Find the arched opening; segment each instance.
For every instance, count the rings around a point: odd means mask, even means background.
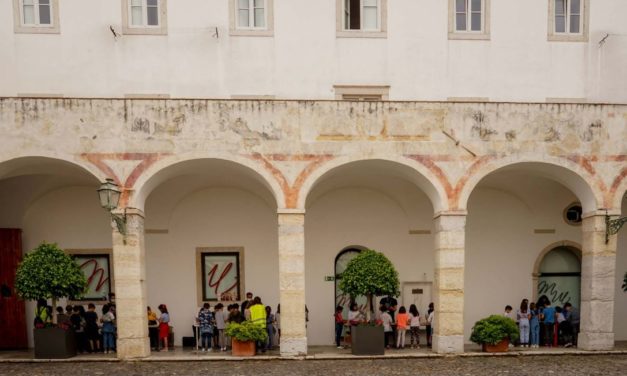
[[[234,302],[242,303],[247,291],[261,297],[263,303],[272,307],[274,313],[279,302],[277,207],[274,194],[256,171],[234,162],[217,159],[203,159],[177,163],[153,174],[141,189],[146,196],[145,207],[147,302],[153,308],[164,302],[169,308],[174,335],[174,345],[181,346],[183,337],[193,336],[194,317],[204,302],[210,303],[212,307],[220,302],[226,306]]]
[[[102,262],[110,256],[112,245],[111,225],[108,213],[101,208],[96,191],[100,183],[100,177],[96,176],[85,167],[67,160],[36,156],[13,159],[0,163],[0,245],[0,289],[3,308],[0,314],[14,312],[11,317],[0,317],[0,348],[24,348],[24,341],[32,348],[32,327],[35,302],[24,302],[18,299],[13,287],[13,279],[17,265],[23,254],[35,248],[43,241],[57,243],[59,247],[76,256],[81,265],[88,259]],[[84,299],[75,303],[85,305],[91,301],[100,305],[113,287],[111,282],[113,270],[107,267],[102,285],[94,278]],[[84,269],[87,277],[92,273],[89,263]],[[59,301],[60,306],[65,305],[66,301]]]
[[[562,306],[566,303],[570,303],[576,307],[580,307],[581,287],[581,250],[571,246],[556,246],[540,257],[537,273],[538,279],[534,296],[534,302],[539,297],[543,295],[547,296],[553,305],[557,305]]]
[[[435,204],[419,185],[428,181],[415,170],[406,165],[391,161],[377,160],[355,161],[335,168],[322,175],[313,183],[306,200],[305,242],[306,294],[309,309],[308,344],[312,346],[333,344],[334,335],[333,321],[329,319],[329,312],[333,312],[336,300],[330,298],[338,296],[337,285],[326,280],[325,276],[338,275],[335,261],[343,259],[343,253],[338,254],[339,249],[346,250],[346,244],[361,244],[382,252],[390,259],[398,271],[401,283],[409,281],[432,281],[434,273],[433,220]],[[400,296],[399,305],[404,304]]]
[[[343,306],[343,317],[348,317],[348,312],[352,303],[356,303],[361,307],[365,307],[366,303],[365,297],[356,297],[356,299],[351,299],[351,297],[343,292],[339,287],[343,272],[350,261],[355,257],[363,250],[367,249],[366,247],[358,246],[345,247],[342,251],[341,250],[335,258],[334,264],[335,300],[335,306]]]
[[[549,288],[558,279],[561,284],[563,280],[580,286],[580,276],[554,274],[550,273],[581,273],[581,266],[576,270],[555,270],[547,260],[546,271],[540,268],[541,260],[554,249],[580,249],[577,245],[582,243],[582,232],[578,215],[572,211],[580,202],[584,212],[596,209],[593,191],[578,174],[564,167],[545,163],[524,162],[503,167],[486,174],[476,183],[468,201],[468,214],[466,227],[464,335],[467,342],[474,322],[489,315],[502,313],[506,305],[517,307],[524,298],[535,300],[538,283],[542,282],[542,289]],[[574,287],[567,297],[579,299],[581,287]],[[564,250],[548,256],[550,260]],[[556,292],[556,299],[562,293]]]

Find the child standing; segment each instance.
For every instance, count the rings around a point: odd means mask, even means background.
[[[217,330],[218,330],[218,345],[222,351],[226,351],[226,346],[224,334],[225,326],[226,326],[225,322],[225,318],[223,310],[223,303],[218,303],[215,307],[214,318]]]
[[[98,321],[98,316],[95,310],[95,305],[92,303],[88,303],[88,310],[85,314],[85,322],[86,320],[85,332],[90,345],[91,352],[100,352],[100,339]]]
[[[343,331],[344,322],[342,313],[343,311],[343,307],[338,305],[336,308],[334,316],[335,326],[335,339],[336,345],[338,349],[342,349],[341,343],[342,329]]]
[[[201,340],[201,347],[203,352],[205,351],[209,352],[212,351],[211,346],[211,338],[213,331],[213,316],[210,310],[210,303],[204,303],[202,308],[199,312],[197,320],[199,325],[199,329]]]
[[[396,316],[397,340],[396,344],[396,348],[403,349],[405,345],[405,336],[409,319],[404,306],[401,306],[397,315]]]
[[[274,327],[274,321],[275,319],[274,314],[271,313],[271,309],[270,305],[265,307],[266,313],[266,330],[268,335],[267,350],[272,350],[273,345]]]
[[[386,349],[390,349],[390,339],[394,342],[393,335],[392,322],[393,322],[392,318],[387,309],[384,306],[381,310],[381,319],[384,330],[384,344]]]
[[[115,317],[113,313],[109,304],[105,304],[102,309],[103,315],[101,319],[102,324],[103,340],[104,353],[115,352],[115,347],[114,343],[115,337],[115,328],[114,323]]]
[[[521,347],[529,347],[530,322],[529,321],[530,315],[529,313],[528,302],[525,298],[521,303],[520,308],[517,312],[517,320],[519,325],[520,337],[520,343]]]
[[[545,331],[545,346],[552,347],[553,345],[555,317],[556,315],[555,308],[551,306],[551,302],[546,298],[545,304],[542,315]]]
[[[535,303],[531,302],[529,310],[530,318],[530,336],[531,348],[535,348],[539,347],[539,336],[540,332],[539,317],[539,313],[536,307]]]
[[[164,351],[169,351],[169,345],[168,341],[169,333],[169,327],[170,317],[167,308],[165,304],[161,304],[157,307],[161,313],[159,320],[159,339],[162,340],[164,345],[163,348]]]
[[[416,339],[416,343],[415,348],[419,348],[420,339],[419,335],[420,323],[420,318],[419,313],[415,304],[411,304],[409,309],[410,331],[410,345],[413,349],[414,345],[414,338]]]
[[[428,307],[427,320],[426,331],[427,329],[427,341],[428,347],[432,347],[432,336],[434,328],[433,329],[434,311],[434,302],[430,303]]]

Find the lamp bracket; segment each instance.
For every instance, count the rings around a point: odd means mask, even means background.
[[[606,230],[605,243],[608,244],[610,235],[614,235],[618,233],[618,232],[625,223],[627,223],[627,217],[624,217],[615,219],[611,219],[609,215],[606,214],[605,218],[606,226]]]

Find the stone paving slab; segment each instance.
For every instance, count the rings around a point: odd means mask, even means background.
[[[614,355],[578,356],[573,355],[555,356],[517,356],[471,357],[449,356],[433,358],[411,359],[365,359],[353,360],[271,361],[249,360],[233,362],[215,362],[199,361],[179,362],[95,362],[51,363],[0,363],[0,375],[21,376],[34,376],[103,375],[107,376],[146,375],[154,376],[171,375],[215,375],[228,376],[232,375],[279,376],[328,376],[332,375],[353,376],[394,376],[398,375],[461,376],[487,375],[528,376],[592,376],[596,375],[603,376],[625,375],[627,370],[627,354]]]

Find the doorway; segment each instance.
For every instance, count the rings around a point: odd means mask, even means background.
[[[411,304],[415,304],[420,314],[425,315],[428,309],[428,305],[432,302],[432,282],[403,282],[402,287],[402,304],[408,311]]]

